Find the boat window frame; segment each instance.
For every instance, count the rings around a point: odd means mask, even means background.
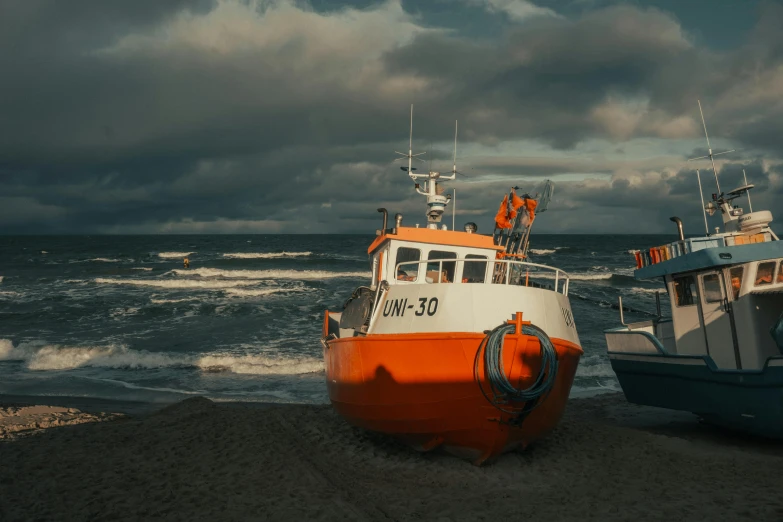
[[[693,306],[697,306],[698,292],[698,284],[694,274],[688,274],[684,275],[678,275],[672,276],[672,288],[674,296],[674,305],[678,308]],[[677,289],[678,281],[690,279],[689,291],[688,296],[691,302],[685,303],[681,303],[680,294]]]
[[[722,303],[726,297],[726,291],[724,282],[720,280],[724,275],[720,272],[709,272],[700,275],[701,288],[702,294],[702,303],[707,304]],[[706,278],[714,278],[717,285],[718,298],[714,298],[715,289],[708,289]]]
[[[425,282],[429,284],[445,283],[444,284],[454,283],[457,270],[457,259],[460,257],[456,251],[440,250],[432,249],[427,252],[427,256],[424,273]],[[427,281],[427,272],[430,272],[429,266],[431,262],[438,265],[440,269],[445,271],[447,276],[447,281]],[[446,254],[450,257],[432,258],[432,254]],[[450,263],[450,271],[447,263]],[[442,273],[438,276],[442,277]]]
[[[394,268],[395,272],[394,277],[396,283],[405,284],[414,283],[418,281],[420,272],[421,274],[422,249],[409,246],[397,246],[395,253],[395,259]],[[416,273],[412,280],[402,280],[397,278],[397,266],[401,263],[411,263],[414,261],[418,262],[415,264],[406,265],[406,269],[415,266]],[[401,250],[417,251],[417,259],[411,259],[402,261],[398,258]]]
[[[771,261],[767,261],[759,262],[756,267],[756,275],[754,279],[754,287],[758,287],[763,286],[772,285],[775,280],[775,274],[778,263],[776,259]],[[759,281],[759,272],[762,266],[768,265],[772,264],[772,271],[770,275],[770,280],[766,282]]]
[[[777,276],[775,279],[775,284],[779,284],[783,283],[783,259],[782,259],[778,261]]]
[[[729,287],[731,291],[732,300],[736,301],[740,297],[744,280],[744,273],[745,265],[735,265],[737,266],[730,267],[728,271],[729,283]],[[734,283],[735,271],[740,270],[739,281],[739,285],[735,288]]]
[[[465,284],[485,284],[487,280],[487,268],[489,261],[489,256],[477,254],[466,254],[462,263],[462,273],[460,274],[461,282]],[[467,265],[479,265],[483,259],[484,264],[484,268],[481,274],[481,281],[466,281],[465,273]],[[471,261],[466,263],[469,259]]]

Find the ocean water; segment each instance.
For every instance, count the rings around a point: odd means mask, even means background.
[[[328,403],[319,341],[324,309],[339,310],[355,286],[368,283],[371,265],[366,250],[374,236],[350,235],[171,235],[162,236],[0,236],[0,394],[63,395],[164,402],[201,394],[214,400],[319,403]],[[574,384],[574,395],[619,389],[605,354],[603,329],[620,325],[616,298],[622,294],[628,321],[653,317],[655,310],[655,291],[664,288],[660,282],[633,280],[633,250],[671,241],[671,236],[613,236],[533,235],[530,260],[564,269],[571,276],[570,297],[578,332],[585,351]],[[183,257],[189,256],[190,269],[183,269]],[[669,309],[664,293],[661,307]]]

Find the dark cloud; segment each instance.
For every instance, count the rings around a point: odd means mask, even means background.
[[[689,204],[689,219],[699,216],[690,194],[692,172],[681,172],[671,154],[615,159],[613,151],[632,140],[652,138],[673,143],[700,138],[701,126],[695,100],[702,96],[712,135],[733,139],[744,151],[732,161],[742,161],[761,194],[781,193],[780,151],[783,42],[775,21],[783,19],[780,5],[764,4],[755,30],[739,48],[715,50],[694,39],[672,13],[658,8],[615,4],[571,11],[556,3],[540,5],[562,13],[523,20],[499,16],[477,0],[450,5],[452,24],[467,24],[470,16],[497,30],[481,34],[436,22],[446,3],[418,4],[390,2],[311,2],[215,0],[157,2],[0,2],[0,155],[1,227],[10,232],[365,231],[376,225],[375,207],[386,204],[423,223],[424,206],[391,152],[407,148],[408,106],[414,102],[416,150],[431,150],[434,169],[450,170],[452,120],[460,119],[460,167],[467,182],[457,184],[460,212],[477,218],[485,231],[503,191],[520,180],[560,179],[552,212],[541,224],[542,230],[566,232],[661,231],[676,207]],[[603,143],[607,153],[578,158],[571,153],[590,140]],[[724,176],[734,180],[741,165],[726,163]],[[640,208],[650,209],[650,220],[633,221]]]

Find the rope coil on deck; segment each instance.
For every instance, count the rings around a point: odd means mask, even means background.
[[[481,388],[486,398],[495,405],[511,402],[521,402],[528,403],[536,401],[549,392],[554,384],[558,368],[557,354],[553,344],[545,332],[532,324],[522,326],[522,334],[536,337],[539,341],[541,352],[541,364],[538,375],[533,383],[527,388],[517,389],[507,378],[503,362],[503,346],[506,335],[516,332],[516,324],[502,324],[492,330],[482,342],[476,355],[474,371],[474,375],[478,381],[478,364],[483,345],[484,353],[485,373],[493,392],[494,399],[490,399]]]

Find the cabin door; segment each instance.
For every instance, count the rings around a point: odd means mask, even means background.
[[[740,368],[738,353],[735,344],[735,338],[732,326],[731,310],[725,280],[721,272],[710,272],[700,276],[701,288],[701,303],[703,319],[709,354],[717,366],[722,369],[736,369]]]

